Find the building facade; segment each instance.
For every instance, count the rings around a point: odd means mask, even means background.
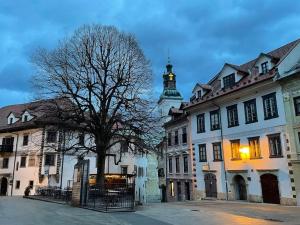
[[[281,71],[286,71],[293,66],[300,60],[299,39],[268,53],[262,53],[255,59],[239,66],[226,63],[218,74],[207,84],[197,84],[193,90],[193,95],[188,105],[182,109],[189,114],[191,125],[191,139],[193,152],[196,163],[196,172],[197,182],[194,186],[196,198],[213,198],[233,200],[245,200],[253,202],[280,203],[286,205],[297,205],[294,180],[296,180],[290,167],[290,163],[289,130],[287,126],[286,111],[284,100],[284,92],[280,83],[275,80]],[[298,81],[299,76],[293,76]]]
[[[63,139],[62,133],[57,127],[50,123],[44,121],[46,112],[45,108],[53,103],[46,101],[35,102],[4,107],[0,109],[0,150],[0,194],[12,196],[17,195],[23,195],[26,187],[32,186],[31,194],[34,194],[38,187],[49,186],[54,186],[62,188],[72,188],[74,167],[78,160],[78,156],[71,151],[67,153],[59,150],[63,148],[62,144],[67,145],[64,140],[80,145],[81,142],[85,142],[91,138],[88,134],[75,133],[72,137]],[[106,164],[105,173],[111,175],[135,175],[135,200],[141,203],[152,202],[156,202],[160,200],[157,171],[156,173],[157,161],[153,154],[146,150],[139,153],[133,154],[134,147],[129,148],[128,144],[122,142],[112,147],[106,159]],[[89,160],[89,172],[91,180],[97,172],[96,163],[96,155],[92,153],[85,155],[85,159]]]
[[[188,118],[181,109],[171,108],[168,114],[171,116],[171,120],[164,125],[167,136],[166,161],[166,179],[167,201],[177,201],[190,200],[194,199],[193,192],[194,185],[193,184],[193,167],[192,154],[189,137],[188,133],[190,132]]]

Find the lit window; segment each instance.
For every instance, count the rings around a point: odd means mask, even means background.
[[[173,181],[170,181],[170,192],[171,196],[175,196],[174,188],[174,184]]]
[[[231,147],[232,159],[241,159],[240,150],[240,140],[231,140],[230,143],[231,143]]]
[[[251,137],[253,138],[248,138],[249,144],[250,154],[250,158],[252,159],[256,159],[261,157],[260,147],[259,142],[259,137]]]

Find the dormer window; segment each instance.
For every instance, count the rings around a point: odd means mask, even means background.
[[[235,74],[233,73],[227,76],[223,77],[223,88],[226,88],[224,89],[232,87],[235,85]]]
[[[9,123],[9,124],[13,124],[13,118],[10,118]]]
[[[28,120],[28,116],[26,115],[24,115],[24,122],[27,122]]]
[[[202,97],[201,90],[198,90],[197,93],[197,98],[201,98]]]
[[[262,74],[266,74],[269,70],[268,66],[268,62],[265,62],[261,64],[261,72]]]

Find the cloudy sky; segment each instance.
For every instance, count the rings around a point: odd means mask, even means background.
[[[158,97],[162,89],[162,80],[161,76],[164,71],[169,48],[172,63],[177,77],[177,86],[186,100],[189,98],[192,89],[196,82],[206,82],[220,70],[224,62],[239,64],[243,63],[255,57],[261,52],[267,52],[300,37],[300,1],[290,0],[243,0],[229,0],[223,1],[205,0],[134,0],[55,0],[47,1],[39,0],[23,1],[10,1],[0,0],[0,106],[28,101],[32,99],[30,80],[33,73],[32,66],[29,61],[31,55],[37,47],[54,48],[59,40],[70,34],[78,27],[84,24],[98,23],[106,25],[114,25],[124,31],[134,33],[147,56],[151,60],[155,79],[155,88]]]

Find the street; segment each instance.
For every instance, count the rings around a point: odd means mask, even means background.
[[[300,208],[296,207],[286,207],[277,205],[261,204],[255,204],[239,202],[210,201],[152,204],[138,208],[137,212],[126,212],[104,213],[64,205],[14,197],[2,197],[0,200],[0,225],[67,225],[71,224],[78,225],[85,225],[94,224],[105,225],[109,224],[118,225],[168,225],[172,224],[177,225],[202,225],[233,224],[238,225],[255,224],[259,225],[286,224],[300,224]]]

